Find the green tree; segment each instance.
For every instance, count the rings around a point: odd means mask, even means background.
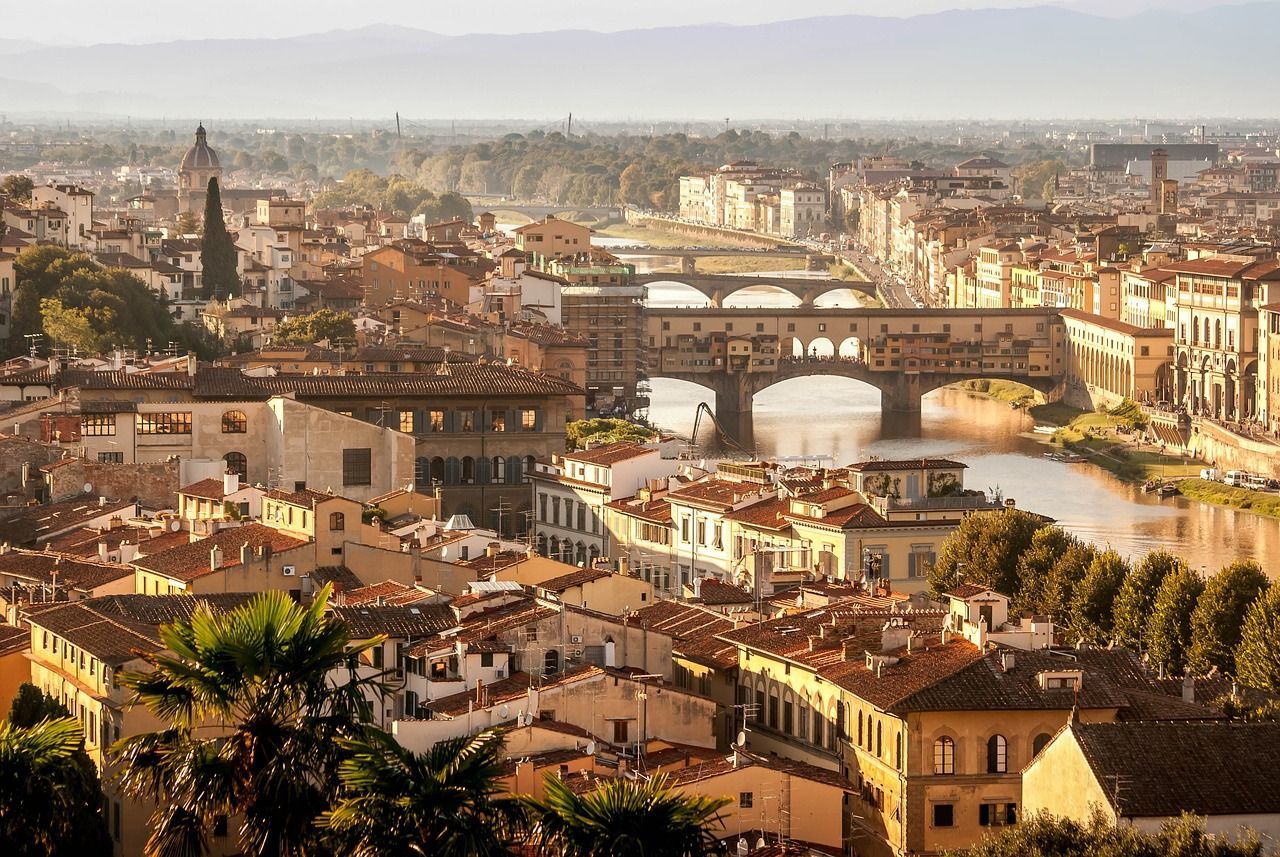
[[[1167,574],[1157,591],[1151,615],[1146,628],[1146,649],[1153,665],[1161,667],[1169,674],[1182,674],[1187,666],[1187,656],[1191,641],[1191,616],[1204,587],[1204,581],[1197,573],[1186,568],[1180,568]]]
[[[202,297],[221,299],[241,294],[241,281],[238,271],[238,252],[225,224],[217,177],[211,177],[208,183],[201,243],[201,261],[203,282]]]
[[[726,853],[727,846],[715,836],[715,827],[722,824],[718,813],[731,799],[689,795],[667,789],[665,776],[659,775],[647,780],[613,779],[584,794],[577,794],[557,778],[548,776],[545,781],[544,796],[541,800],[523,799],[533,821],[532,838],[546,853],[570,857],[689,857]]]
[[[24,248],[14,260],[15,278],[15,290],[11,309],[8,354],[24,353],[28,346],[27,334],[44,334],[41,302],[52,295],[59,286],[77,272],[96,270],[98,266],[88,254],[70,252],[63,248],[51,245],[37,245]]]
[[[355,857],[378,857],[382,855],[408,855],[460,857],[507,855],[525,815],[518,800],[501,797],[496,779],[501,775],[503,735],[492,730],[469,736],[440,741],[424,754],[412,753],[385,733],[373,732],[366,740],[349,745],[352,756],[340,765],[341,796],[322,820],[337,851]]]
[[[10,722],[19,727],[31,727],[45,719],[54,719],[71,716],[65,705],[30,682],[24,682],[19,688],[12,702],[8,718]]]
[[[1031,546],[1035,533],[1047,525],[1042,519],[1021,510],[1011,509],[1003,512],[965,517],[946,539],[939,553],[938,560],[928,574],[932,592],[939,595],[961,583],[977,583],[1014,597],[1018,595],[1018,560]]]
[[[272,336],[274,342],[282,344],[309,344],[324,340],[334,341],[342,339],[355,339],[355,330],[354,321],[351,315],[345,311],[337,312],[328,308],[323,308],[311,313],[282,320],[274,329]]]
[[[29,176],[11,174],[0,180],[0,194],[17,203],[24,203],[29,202],[34,188],[34,182]]]
[[[1113,627],[1113,604],[1129,570],[1129,566],[1121,556],[1113,550],[1108,549],[1095,554],[1086,572],[1072,593],[1070,630],[1077,640],[1096,645],[1104,645],[1111,639]]]
[[[1083,857],[1235,857],[1261,857],[1263,852],[1256,834],[1243,834],[1237,839],[1207,833],[1203,820],[1187,815],[1167,821],[1157,833],[1146,833],[1131,825],[1114,826],[1098,812],[1084,824],[1071,819],[1042,814],[1031,817],[986,838],[975,846],[960,852],[947,852],[948,857]]]
[[[5,854],[17,857],[70,857],[111,855],[112,847],[101,812],[103,798],[96,771],[83,749],[83,736],[78,720],[68,717],[42,719],[31,726],[22,726],[10,720],[0,722],[0,842],[5,843]]]
[[[1263,595],[1255,600],[1245,616],[1235,657],[1237,678],[1245,685],[1280,695],[1280,586],[1269,586]]]
[[[322,832],[317,822],[336,796],[339,764],[347,754],[343,742],[367,737],[371,698],[378,699],[385,688],[378,677],[359,677],[354,666],[359,653],[383,642],[384,637],[353,645],[343,624],[324,615],[330,589],[326,585],[305,608],[281,592],[264,593],[229,611],[219,613],[206,603],[198,604],[191,617],[161,627],[160,636],[167,652],[146,655],[151,671],[123,674],[119,680],[134,693],[130,704],[142,704],[165,725],[161,730],[125,738],[114,747],[121,769],[121,785],[130,796],[156,800],[147,854],[194,854],[202,852],[215,819],[240,815],[239,846],[245,853],[265,856],[317,853]]]
[[[1094,546],[1076,539],[1054,564],[1045,583],[1041,611],[1049,616],[1063,628],[1072,625],[1075,589],[1088,572],[1097,552]]]
[[[1155,598],[1161,584],[1171,572],[1186,568],[1185,561],[1164,550],[1151,551],[1127,574],[1115,601],[1113,610],[1114,636],[1118,643],[1134,650],[1140,650],[1144,647],[1145,630],[1154,607]]]
[[[625,441],[640,443],[646,443],[654,439],[658,433],[649,428],[616,418],[594,418],[570,422],[566,426],[566,450],[571,451],[584,448],[589,442],[598,444]]]
[[[1189,670],[1194,675],[1207,675],[1215,668],[1221,673],[1235,675],[1236,669],[1234,653],[1240,642],[1242,625],[1250,607],[1268,586],[1268,580],[1258,563],[1252,560],[1238,560],[1226,566],[1208,580],[1191,616],[1192,641],[1187,657]]]
[[[1054,608],[1060,606],[1056,594],[1051,605],[1049,591],[1054,569],[1068,550],[1080,544],[1079,539],[1057,526],[1046,526],[1033,533],[1030,547],[1018,557],[1018,591],[1013,603],[1017,609],[1036,613],[1051,614],[1056,612]]]
[[[178,214],[175,225],[177,234],[181,236],[199,235],[201,231],[201,227],[200,220],[194,212],[188,211],[183,211]]]

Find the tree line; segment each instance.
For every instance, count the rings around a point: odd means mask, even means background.
[[[1094,546],[1026,511],[1009,510],[1001,514],[966,517],[944,543],[928,576],[932,592],[939,596],[961,583],[979,584],[1010,596],[1013,610],[1049,616],[1072,643],[1102,646],[1115,642],[1141,653],[1154,668],[1170,675],[1231,675],[1247,686],[1280,694],[1280,587],[1272,585],[1260,565],[1252,560],[1235,560],[1206,579],[1180,558],[1164,550],[1155,550],[1132,565],[1113,550]]]

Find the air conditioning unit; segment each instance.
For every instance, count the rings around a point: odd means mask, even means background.
[[[582,644],[583,640],[581,635],[570,635],[570,642],[573,644]]]
[[[296,567],[293,565],[284,565],[282,568],[282,572],[284,576],[294,576],[296,572]]]

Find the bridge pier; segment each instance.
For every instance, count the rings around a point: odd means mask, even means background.
[[[921,401],[923,394],[927,391],[921,381],[920,376],[902,374],[893,377],[880,386],[882,397],[882,410],[898,412],[917,413],[921,411]]]
[[[721,308],[723,304],[723,289],[714,289],[708,297],[710,303],[710,307],[715,308]]]
[[[696,275],[696,257],[690,256],[681,256],[681,273],[684,275]]]

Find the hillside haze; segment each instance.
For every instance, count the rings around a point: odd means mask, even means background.
[[[708,117],[1045,117],[1194,116],[1210,105],[1216,115],[1257,115],[1275,111],[1270,80],[1247,55],[1247,45],[1271,45],[1280,35],[1280,3],[1259,3],[1186,12],[1157,10],[1119,19],[1052,7],[947,12],[908,18],[833,16],[748,26],[698,25],[603,33],[568,30],[516,35],[450,36],[386,25],[288,38],[179,41],[141,45],[31,46],[15,43],[0,47],[0,111],[175,116],[292,118],[402,115],[465,118],[550,117],[572,112],[600,119]]]

